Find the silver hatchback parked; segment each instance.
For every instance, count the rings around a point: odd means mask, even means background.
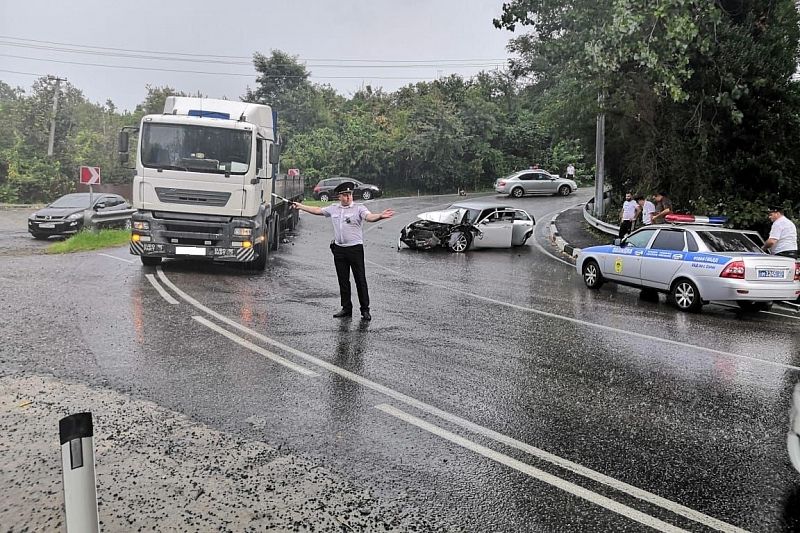
[[[540,169],[530,169],[516,172],[504,178],[498,179],[495,183],[495,189],[497,193],[504,194],[517,198],[527,195],[541,194],[566,196],[577,190],[577,183],[570,179],[562,178],[556,174],[552,174]]]

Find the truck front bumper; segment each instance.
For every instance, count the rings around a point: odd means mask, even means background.
[[[153,257],[180,257],[233,262],[250,262],[256,259],[255,250],[251,247],[247,248],[239,247],[197,246],[174,245],[166,243],[138,242],[130,241],[130,254],[135,255]]]

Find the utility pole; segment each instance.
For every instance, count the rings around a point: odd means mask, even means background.
[[[604,146],[605,124],[605,118],[603,106],[603,95],[602,92],[598,94],[598,110],[596,130],[596,174],[594,216],[601,219],[605,215],[604,196]]]
[[[47,156],[53,156],[54,142],[56,119],[58,108],[58,100],[60,93],[60,83],[67,80],[57,77],[50,77],[49,79],[56,81],[53,98],[53,109],[52,113]]]

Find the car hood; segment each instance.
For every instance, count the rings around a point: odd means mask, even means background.
[[[65,217],[75,213],[82,212],[89,208],[75,208],[77,207],[61,208],[46,207],[39,210],[34,213],[35,216]]]
[[[459,224],[467,210],[463,208],[459,208],[455,209],[451,209],[421,213],[417,217],[422,220],[439,223],[455,225]]]

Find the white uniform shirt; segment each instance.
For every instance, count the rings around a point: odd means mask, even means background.
[[[655,207],[653,203],[649,200],[645,200],[642,210],[642,220],[643,224],[648,225],[652,224],[652,216],[655,212]]]
[[[635,218],[636,210],[639,204],[633,200],[628,200],[623,203],[622,212],[622,220],[628,220],[633,221]]]
[[[347,207],[344,207],[339,204],[333,204],[322,209],[323,215],[330,218],[333,226],[334,231],[335,243],[340,246],[351,246],[363,244],[363,234],[362,230],[363,222],[366,217],[370,212],[366,207],[360,204],[354,203]]]
[[[771,253],[776,254],[780,252],[797,250],[797,232],[795,224],[784,216],[782,216],[774,221],[770,229],[769,239],[775,239],[776,242],[771,249]]]

